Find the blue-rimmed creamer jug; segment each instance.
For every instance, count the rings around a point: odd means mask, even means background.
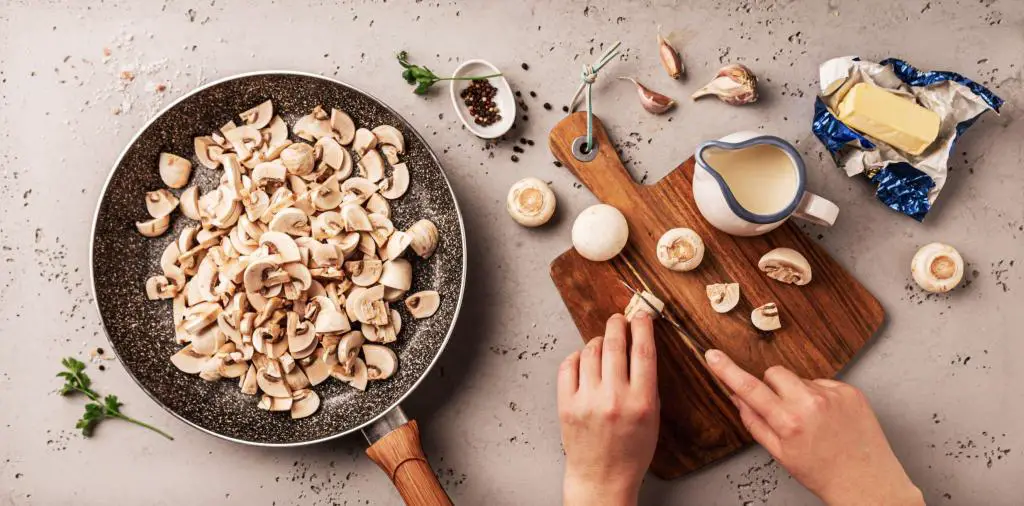
[[[702,215],[716,228],[732,235],[751,236],[763,234],[778,227],[792,216],[825,226],[832,226],[840,210],[833,202],[805,190],[806,172],[802,158],[793,146],[781,138],[744,131],[731,134],[720,139],[703,143],[696,149],[694,174],[692,186],[695,201]]]

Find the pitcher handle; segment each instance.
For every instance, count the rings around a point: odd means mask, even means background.
[[[832,226],[837,218],[839,211],[839,207],[832,202],[818,195],[808,192],[804,192],[800,202],[793,214],[797,218],[822,226]]]

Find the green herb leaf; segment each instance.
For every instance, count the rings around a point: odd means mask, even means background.
[[[427,67],[414,65],[408,62],[408,53],[405,51],[400,51],[396,56],[399,63],[403,68],[402,77],[407,83],[411,85],[415,84],[414,93],[420,95],[425,95],[433,85],[440,81],[451,80],[466,80],[483,79],[500,76],[501,73],[484,76],[458,77],[439,77]]]
[[[106,418],[118,418],[154,431],[169,439],[173,440],[172,436],[157,428],[122,414],[120,409],[123,405],[115,395],[106,395],[100,404],[100,394],[91,389],[91,379],[84,373],[85,364],[71,357],[67,357],[60,362],[67,369],[55,375],[64,379],[66,383],[57,391],[61,395],[66,395],[76,392],[82,393],[92,401],[85,404],[83,416],[76,422],[76,428],[81,429],[84,437],[91,437],[97,424]]]

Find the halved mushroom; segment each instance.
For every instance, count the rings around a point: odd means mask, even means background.
[[[379,153],[374,150],[370,150],[363,155],[358,162],[359,168],[359,176],[365,178],[374,183],[376,183],[384,178],[384,162]]]
[[[341,146],[333,137],[322,137],[316,143],[314,149],[314,153],[318,153],[320,161],[338,173],[338,178],[341,179],[348,177],[351,173],[352,169],[352,161],[348,151]]]
[[[260,104],[239,114],[239,116],[246,125],[249,125],[258,129],[266,127],[274,116],[273,111],[272,100],[268,100]]]
[[[259,245],[268,247],[269,253],[276,256],[279,263],[299,262],[301,258],[297,245],[292,237],[283,232],[273,231],[269,231],[262,234],[259,239]]]
[[[276,366],[276,362],[271,362],[271,366],[265,369],[257,371],[257,383],[260,389],[269,396],[279,398],[291,398],[291,390],[285,380],[280,370],[274,370]]]
[[[360,128],[355,131],[352,149],[361,157],[377,146],[378,141],[376,136],[371,130],[364,128]]]
[[[146,193],[146,202],[147,210],[153,218],[159,218],[170,215],[178,205],[179,201],[171,192],[165,189],[151,191]]]
[[[169,227],[170,221],[170,215],[165,215],[165,216],[142,222],[136,222],[136,226],[139,233],[147,237],[156,237],[161,235],[166,232]]]
[[[345,270],[354,284],[358,286],[368,287],[374,284],[380,278],[383,271],[383,263],[379,260],[363,260],[359,261],[349,261],[344,263]]]
[[[292,236],[307,236],[311,234],[311,227],[307,215],[299,209],[289,208],[276,213],[269,224],[270,231],[285,233]]]
[[[347,383],[351,386],[361,391],[365,391],[368,379],[368,372],[365,362],[361,359],[357,358],[353,367],[351,373],[347,373],[342,370],[341,364],[334,365],[330,376]]]
[[[391,218],[391,207],[387,200],[378,193],[374,193],[370,197],[363,205],[370,214],[376,213],[389,219]]]
[[[225,137],[237,154],[240,160],[248,160],[253,156],[253,151],[259,148],[262,144],[263,139],[261,133],[257,127],[250,125],[243,125],[236,128],[224,132]]]
[[[649,291],[645,290],[644,291],[633,295],[623,313],[627,321],[631,321],[635,316],[641,312],[645,312],[653,319],[659,318],[665,306],[664,302],[659,299]]]
[[[316,106],[310,114],[300,117],[298,121],[293,125],[293,133],[299,137],[307,141],[313,141],[333,134],[332,128],[326,113],[320,106]]]
[[[287,169],[281,160],[260,163],[254,167],[251,178],[253,186],[257,188],[265,188],[269,185],[279,185],[284,184],[287,173]]]
[[[308,389],[302,389],[294,392],[292,398],[293,402],[290,411],[290,415],[292,419],[299,419],[307,417],[311,415],[317,411],[320,405],[320,399],[317,393]]]
[[[336,136],[339,143],[346,146],[354,141],[355,129],[354,123],[349,115],[342,110],[331,108],[330,125]]]
[[[358,292],[354,289],[346,300],[346,311],[351,307],[352,312],[356,320],[362,323],[372,325],[386,325],[389,320],[389,309],[386,302],[383,301],[383,293],[384,287],[381,285],[376,285]]]
[[[382,249],[382,258],[393,260],[399,258],[410,245],[412,241],[412,236],[406,232],[400,231],[395,231],[388,240]]]
[[[751,320],[755,327],[764,331],[772,331],[781,328],[781,323],[778,308],[775,303],[768,303],[754,309],[751,314]]]
[[[421,219],[412,225],[407,231],[411,238],[410,246],[416,254],[425,259],[430,257],[436,249],[438,242],[438,231],[435,225],[430,221],[426,219]]]
[[[406,291],[411,288],[412,276],[412,267],[410,261],[400,258],[394,258],[383,263],[382,271],[379,279],[379,283],[387,288],[392,288]]]
[[[191,219],[196,220],[200,220],[201,218],[198,205],[198,186],[192,186],[183,191],[180,196],[180,201],[179,203],[182,214]]]
[[[359,354],[361,347],[365,341],[363,332],[357,331],[351,331],[342,336],[337,346],[337,356],[338,362],[342,367],[343,372],[350,374],[354,371],[354,366]]]
[[[361,177],[353,177],[346,180],[340,187],[342,195],[342,201],[346,204],[351,204],[362,205],[370,199],[378,191],[378,187],[373,182]]]
[[[385,346],[376,344],[364,344],[363,349],[368,379],[373,380],[382,380],[391,377],[397,369],[398,365],[398,358],[394,351]]]
[[[240,380],[240,392],[247,395],[256,395],[258,392],[258,386],[256,378],[257,370],[254,365],[250,364],[244,376]]]
[[[372,227],[370,234],[376,243],[378,247],[383,247],[395,230],[392,222],[388,218],[378,214],[369,214],[368,217]]]
[[[330,375],[330,365],[323,360],[324,348],[318,346],[311,355],[304,360],[309,361],[303,364],[302,368],[311,386],[315,386],[326,380]]]
[[[811,280],[812,276],[811,266],[805,257],[794,249],[782,247],[773,249],[761,257],[757,267],[771,278],[787,284],[794,284],[800,286],[808,284]]]
[[[733,309],[739,302],[740,290],[740,285],[737,283],[722,283],[718,284],[706,285],[706,294],[714,310],[719,313],[726,313]]]
[[[372,133],[376,136],[379,146],[389,145],[395,147],[398,153],[401,154],[405,152],[404,137],[402,133],[396,127],[389,125],[381,125],[372,129]]]
[[[216,143],[212,137],[208,136],[200,136],[194,138],[194,146],[195,154],[203,166],[211,170],[219,167],[221,163],[219,158],[223,153],[223,148]]]
[[[436,291],[428,290],[415,293],[405,299],[405,304],[410,313],[414,318],[419,319],[430,317],[438,310],[440,303],[440,294]]]
[[[171,283],[166,276],[156,275],[147,279],[146,286],[146,292],[148,300],[154,300],[171,299],[180,291],[180,287]]]
[[[188,344],[183,348],[170,357],[171,363],[177,368],[183,372],[190,374],[198,374],[204,367],[212,356],[199,353],[195,351],[192,344]]]
[[[345,204],[341,209],[340,213],[345,222],[347,231],[366,232],[372,232],[374,228],[365,209],[358,205],[354,204]]]
[[[291,397],[276,397],[266,394],[264,394],[257,405],[258,408],[261,409],[274,412],[289,411],[295,403]]]
[[[392,165],[392,175],[379,183],[380,195],[390,200],[394,200],[399,198],[404,195],[408,188],[410,179],[408,169],[405,163],[396,163]]]
[[[190,161],[174,154],[164,152],[159,154],[159,173],[162,180],[168,187],[176,189],[184,187],[187,183],[191,173],[192,165]]]

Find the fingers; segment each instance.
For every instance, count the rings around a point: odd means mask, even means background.
[[[627,323],[625,317],[620,314],[616,314],[609,318],[606,325],[606,330],[602,346],[601,362],[602,366],[601,377],[601,383],[628,384],[626,348],[627,342]]]
[[[730,398],[739,411],[743,424],[754,439],[773,455],[777,455],[777,451],[779,448],[779,438],[770,425],[745,402],[735,395]]]
[[[630,321],[632,344],[630,355],[630,384],[640,391],[657,395],[657,372],[656,349],[653,328],[653,322],[650,316],[645,312],[641,312]]]
[[[597,387],[600,383],[601,379],[602,345],[603,337],[597,336],[589,341],[583,350],[580,358],[579,385],[579,389]]]
[[[815,379],[810,381],[816,385],[826,388],[838,388],[844,386],[845,384],[841,382],[829,379]]]
[[[805,384],[804,380],[788,369],[782,366],[772,366],[765,371],[764,376],[764,381],[777,395],[783,399],[797,399],[806,397],[809,387]]]
[[[578,389],[579,383],[579,373],[581,352],[575,351],[566,358],[561,364],[559,368],[557,382],[557,387],[558,405],[564,405]]]
[[[782,412],[782,401],[777,394],[764,383],[741,368],[736,364],[722,351],[712,349],[707,352],[705,357],[711,371],[731,390],[752,409],[764,419],[770,423]]]

